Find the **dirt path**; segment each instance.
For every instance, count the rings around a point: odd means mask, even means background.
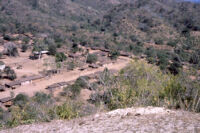
[[[167,110],[167,109],[156,107],[147,107],[145,108],[134,108],[120,109],[116,110],[106,113],[99,113],[92,116],[80,118],[68,121],[60,120],[53,121],[49,123],[41,123],[29,125],[24,125],[11,129],[0,131],[0,133],[58,133],[200,133],[200,114],[182,111]]]
[[[22,86],[18,87],[14,90],[10,90],[3,92],[0,93],[0,98],[2,98],[10,96],[11,91],[16,95],[20,93],[24,93],[30,96],[32,96],[37,92],[48,92],[45,88],[49,85],[53,84],[54,83],[65,81],[66,82],[76,80],[78,77],[83,76],[84,76],[95,73],[95,72],[102,71],[107,67],[109,69],[119,70],[126,66],[130,61],[131,59],[124,57],[120,57],[115,63],[107,64],[102,67],[98,68],[99,69],[94,69],[82,71],[76,70],[68,72],[63,72],[59,74],[53,76],[47,79],[43,79],[40,81],[36,82],[32,84]]]

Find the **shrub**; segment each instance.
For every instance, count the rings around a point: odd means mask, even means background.
[[[72,62],[68,62],[67,69],[70,70],[74,70],[74,69],[76,66],[74,62],[75,61],[70,61]]]
[[[190,57],[189,63],[190,62],[192,64],[198,64],[200,61],[200,56],[195,53],[193,53]]]
[[[56,59],[56,62],[62,62],[66,60],[67,58],[65,54],[61,52],[60,53],[56,53],[56,57],[55,55]]]
[[[76,80],[75,84],[76,84],[82,88],[87,88],[88,86],[88,79],[89,81],[88,77],[84,76],[85,77],[80,77]]]
[[[24,107],[24,106],[29,100],[28,96],[23,94],[18,94],[13,101],[13,104],[19,106],[20,107]]]
[[[23,44],[21,48],[22,53],[23,52],[26,52],[28,48],[29,47],[25,44]]]
[[[113,50],[108,54],[110,54],[110,58],[113,60],[116,60],[120,54],[117,50]]]
[[[111,109],[129,107],[135,105],[159,105],[159,91],[163,89],[164,87],[165,82],[170,78],[166,75],[162,74],[162,73],[158,68],[154,66],[150,66],[142,61],[143,62],[135,61],[137,62],[132,62],[129,66],[122,70],[119,75],[116,79],[114,79],[113,83],[108,86],[110,86],[108,90],[104,94],[104,101],[110,110]]]
[[[56,53],[56,46],[52,44],[48,46],[48,50],[50,55],[56,55],[57,51]]]
[[[72,93],[72,98],[74,98],[80,94],[82,87],[81,89],[80,85],[76,84],[74,84],[70,86],[70,89]]]
[[[46,93],[41,93],[37,92],[33,98],[35,102],[36,102],[40,104],[44,104],[48,102],[51,98],[50,95],[44,94]]]
[[[72,48],[71,52],[72,51],[74,53],[78,52],[79,50],[78,44],[77,43],[73,43]]]
[[[158,38],[154,39],[155,44],[159,45],[163,45],[163,43],[164,43],[162,38]]]
[[[172,47],[175,47],[177,45],[177,41],[175,40],[169,40],[171,41],[167,42],[167,46],[168,45]]]
[[[13,70],[8,66],[6,66],[4,70],[5,75],[6,73],[6,78],[7,78],[11,80],[13,80],[17,78],[15,71]]]
[[[7,43],[6,46],[6,54],[9,56],[14,56],[14,57],[19,55],[18,52],[16,45],[13,43]]]
[[[97,55],[93,54],[88,54],[86,62],[92,64],[92,63],[96,63],[98,58],[97,59]]]
[[[68,103],[66,103],[60,106],[57,106],[56,109],[56,113],[60,119],[65,119],[69,120],[78,116],[78,113],[75,109],[72,104]]]
[[[170,64],[169,68],[168,68],[171,73],[175,75],[179,74],[181,66],[182,65],[178,62],[172,62],[174,63]]]

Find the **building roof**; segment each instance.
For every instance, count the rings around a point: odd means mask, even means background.
[[[120,51],[120,55],[123,56],[129,57],[130,55],[130,54],[126,52]]]
[[[60,83],[55,83],[47,87],[46,89],[52,89],[60,87],[67,85],[69,84],[66,82],[58,82]]]
[[[89,64],[89,67],[93,68],[97,68],[100,67],[96,64]]]
[[[34,75],[32,76],[31,76],[17,80],[9,83],[6,83],[6,86],[11,87],[18,85],[19,85],[24,82],[34,80],[40,79],[45,77],[41,75]]]
[[[15,98],[9,97],[4,98],[0,99],[0,101],[1,103],[5,103],[13,100]]]
[[[2,85],[0,85],[0,91],[4,91],[5,89],[6,88]]]

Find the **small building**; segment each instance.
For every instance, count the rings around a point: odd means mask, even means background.
[[[76,58],[81,57],[79,55],[75,54],[68,54],[68,57],[72,58]]]
[[[55,89],[61,89],[69,85],[68,84],[67,82],[58,82],[60,83],[55,83],[47,87],[46,89],[51,91]]]
[[[4,62],[0,61],[0,70],[3,71],[5,69],[6,65],[5,66]]]
[[[30,77],[23,78],[19,80],[14,81],[9,83],[6,83],[5,86],[9,88],[15,89],[16,86],[25,85],[33,82],[34,81],[39,80],[45,77],[41,75],[34,75],[32,76],[28,76]]]
[[[87,69],[89,67],[86,65],[81,67],[77,70],[83,71]]]
[[[39,51],[34,51],[29,57],[30,59],[34,60],[42,58],[42,55],[47,54],[50,52],[48,51],[43,51],[37,52]]]
[[[89,64],[90,69],[91,68],[94,68],[95,69],[100,67],[96,64]]]
[[[5,86],[1,85],[0,86],[0,91],[5,91]]]
[[[130,57],[130,54],[126,52],[120,51],[120,56]]]
[[[0,99],[0,101],[4,106],[8,107],[12,106],[13,102],[12,102],[14,98],[10,97],[8,97]]]

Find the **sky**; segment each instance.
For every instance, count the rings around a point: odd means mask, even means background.
[[[200,2],[200,0],[184,0],[187,1],[196,2]]]

